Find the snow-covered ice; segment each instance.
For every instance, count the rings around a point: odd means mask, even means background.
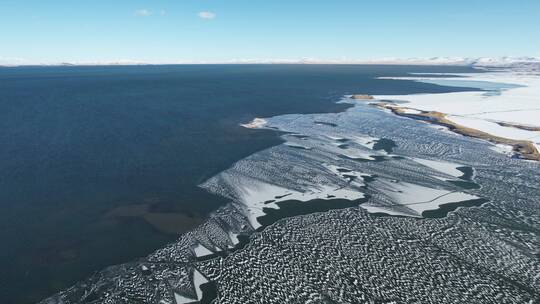
[[[411,158],[416,162],[440,172],[442,172],[449,175],[457,178],[462,177],[464,173],[461,171],[456,168],[458,168],[464,166],[459,164],[442,161],[429,160],[425,159],[417,158]]]
[[[498,123],[507,123],[529,127],[540,127],[540,75],[535,71],[528,72],[521,70],[515,71],[510,68],[503,71],[450,75],[446,77],[426,77],[425,75],[416,77],[397,77],[392,79],[410,80],[441,85],[479,88],[479,91],[427,94],[395,95],[379,95],[374,97],[381,100],[391,100],[408,101],[404,106],[413,112],[417,110],[441,112],[447,114],[447,119],[464,126],[475,129],[497,136],[511,139],[524,140],[529,140],[535,144],[537,148],[540,147],[540,131],[526,130],[510,126],[503,126]]]
[[[440,205],[452,203],[457,203],[480,198],[476,196],[462,192],[431,188],[407,182],[399,182],[375,181],[381,184],[378,189],[384,189],[384,194],[390,197],[392,201],[396,205],[406,206],[411,209],[420,217],[424,211],[433,210],[438,209]],[[381,205],[380,206],[364,204],[360,206],[371,212],[379,212],[395,214],[401,214],[395,210]],[[404,215],[412,216],[410,214],[403,214]]]
[[[215,252],[213,252],[203,245],[200,243],[193,247],[193,251],[196,257],[200,257],[210,255],[211,255]]]
[[[255,118],[250,122],[245,124],[241,124],[242,127],[255,129],[258,128],[262,128],[267,122],[265,119],[261,118]]]

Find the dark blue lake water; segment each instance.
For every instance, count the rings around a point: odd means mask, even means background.
[[[226,202],[201,190],[197,185],[241,158],[280,142],[278,135],[271,131],[251,130],[238,126],[255,118],[290,113],[306,113],[340,111],[347,106],[333,103],[345,94],[397,94],[467,90],[414,82],[374,79],[379,76],[404,76],[409,72],[469,72],[471,68],[459,67],[328,65],[186,65],[179,66],[53,67],[0,68],[0,242],[2,246],[0,253],[0,303],[30,303],[56,292],[108,265],[124,262],[147,254],[175,238],[177,234],[198,223],[207,214]]]

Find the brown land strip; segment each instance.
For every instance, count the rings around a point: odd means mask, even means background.
[[[369,100],[374,99],[374,97],[370,95],[366,94],[355,94],[351,96],[352,99],[359,100]]]
[[[407,108],[388,103],[378,103],[377,106],[391,110],[394,114],[415,119],[419,119],[427,122],[444,126],[456,133],[466,136],[482,139],[498,144],[503,144],[512,146],[514,152],[524,159],[540,161],[540,153],[532,142],[527,140],[516,140],[497,136],[478,130],[460,125],[447,119],[446,114],[435,111],[420,111],[420,113],[412,114],[405,111]],[[516,128],[518,125],[514,125]]]
[[[524,130],[531,131],[540,131],[540,127],[534,126],[523,125],[511,123],[503,122],[495,122],[501,126],[506,127],[511,127]]]

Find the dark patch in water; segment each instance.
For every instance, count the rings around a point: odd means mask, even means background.
[[[293,200],[288,201],[278,202],[279,209],[267,208],[263,208],[264,215],[256,219],[263,227],[265,227],[281,219],[294,216],[303,215],[319,212],[324,212],[335,209],[339,209],[355,207],[368,200],[366,198],[362,198],[362,199],[351,201],[343,199],[332,199],[328,200],[318,199],[312,200],[305,202]],[[262,227],[257,230],[261,229]]]
[[[311,150],[311,148],[310,147],[306,147],[298,145],[287,145],[288,147],[296,149],[307,150]]]
[[[363,180],[366,184],[372,182],[376,180],[377,176],[378,175],[365,175],[367,176],[362,176]]]
[[[460,177],[459,178],[464,180],[471,181],[474,174],[474,170],[472,167],[467,166],[463,166],[455,168],[463,173],[464,174]]]
[[[370,155],[374,160],[372,161],[376,162],[380,162],[388,160],[389,158],[385,157],[387,156],[374,155]]]
[[[382,212],[372,212],[374,213],[370,213],[369,212],[370,216],[377,217],[389,217],[406,218],[410,218],[409,216],[401,215],[392,215]]]
[[[217,286],[214,282],[210,281],[206,283],[205,283],[200,286],[200,288],[202,292],[202,297],[200,301],[197,303],[204,304],[210,304],[216,299],[218,294],[217,290]]]
[[[374,150],[383,150],[388,153],[392,153],[393,152],[393,148],[397,147],[396,143],[392,140],[386,138],[377,139],[373,147]]]
[[[318,121],[313,122],[316,124],[323,125],[325,125],[333,127],[337,127],[337,124],[333,123]]]
[[[481,186],[476,183],[468,181],[450,180],[449,182],[464,189],[479,189],[480,187]]]
[[[479,206],[489,201],[487,199],[479,198],[481,199],[476,199],[459,202],[453,203],[443,204],[439,206],[439,209],[435,210],[430,210],[422,212],[422,216],[426,218],[442,218],[447,216],[449,212],[456,210],[459,207],[470,207]]]
[[[288,196],[292,194],[293,193],[289,193],[287,194],[276,196],[275,195],[275,199],[280,199]]]

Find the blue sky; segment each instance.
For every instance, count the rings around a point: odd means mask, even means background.
[[[283,0],[110,0],[106,1],[58,0],[0,0],[0,60],[23,60],[28,62],[99,61],[132,60],[155,62],[199,61],[224,61],[238,59],[287,59],[314,58],[322,60],[341,59],[374,59],[386,57],[400,57],[462,56],[467,57],[492,56],[540,56],[540,0],[450,0],[446,1],[394,0],[361,1]]]

